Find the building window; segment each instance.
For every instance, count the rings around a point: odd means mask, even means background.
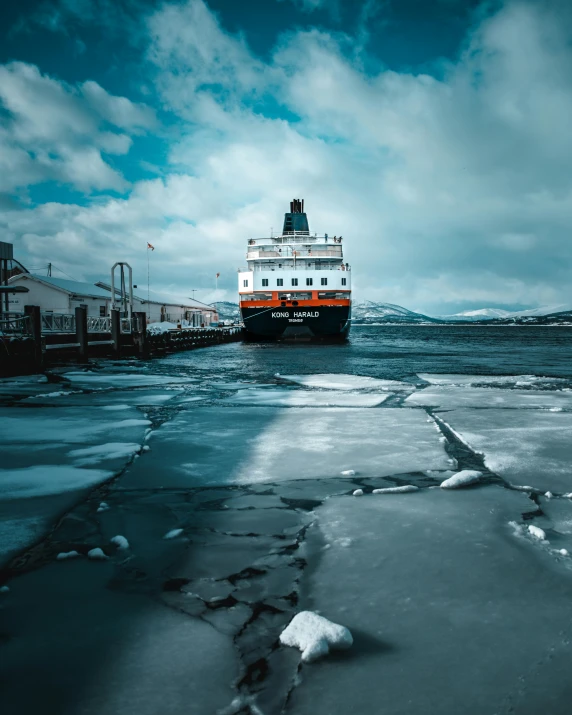
[[[263,287],[267,287],[269,284],[269,280],[267,279],[262,279],[262,285]]]
[[[246,279],[244,280],[243,281],[243,287],[248,287],[248,280]]]
[[[311,278],[306,278],[306,285],[308,286],[312,286],[313,284],[313,279]]]
[[[322,277],[321,280],[321,285],[323,286],[327,285],[327,278]]]
[[[341,279],[341,283],[344,287],[346,285],[347,281],[347,280],[345,277]]]
[[[283,279],[279,278],[278,280],[277,278],[277,286],[281,287],[282,285],[283,287]]]
[[[104,305],[100,305],[99,312],[100,317],[106,317],[106,306]]]
[[[292,286],[297,286],[298,284],[298,279],[296,278],[291,278]]]

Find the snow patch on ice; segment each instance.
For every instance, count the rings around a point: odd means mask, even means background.
[[[353,476],[356,474],[355,470],[349,469],[351,470],[346,470],[341,472],[342,475],[345,476]]]
[[[7,586],[5,585],[0,587],[0,593],[8,593],[10,590],[11,589]]]
[[[87,554],[88,558],[94,560],[104,560],[108,559],[108,557],[101,548],[97,547],[90,550]]]
[[[110,507],[109,506],[106,502],[101,502],[97,510],[98,514],[99,513],[109,510]]]
[[[354,496],[363,496],[364,493],[362,489],[357,489],[352,492],[353,497]]]
[[[126,550],[130,548],[129,542],[123,535],[118,535],[111,538],[111,543],[118,547],[118,549],[122,550]]]
[[[482,472],[474,470],[462,470],[442,482],[440,486],[444,489],[452,489],[459,488],[478,482],[482,476]]]
[[[334,623],[311,611],[304,611],[295,615],[290,623],[280,635],[280,642],[284,645],[298,648],[302,653],[302,661],[311,662],[328,654],[330,650],[349,649],[353,643],[353,639],[349,630],[345,627]]]
[[[56,560],[61,561],[76,558],[80,556],[79,552],[75,550],[71,550],[73,551],[65,552],[61,552],[57,554],[56,559]]]
[[[534,525],[529,525],[528,528],[528,532],[533,536],[538,539],[543,541],[546,540],[546,535],[543,529]]]
[[[394,487],[388,488],[382,488],[374,489],[372,493],[375,494],[383,494],[404,493],[417,491],[420,489],[416,486],[412,485],[405,485],[403,486]]]
[[[569,556],[569,554],[568,550],[563,548],[558,551],[559,554],[563,556]]]
[[[166,533],[163,537],[163,539],[167,539],[167,540],[176,538],[177,537],[183,533],[183,529],[182,528],[178,528],[170,531]]]

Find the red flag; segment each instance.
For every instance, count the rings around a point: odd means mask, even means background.
[[[153,245],[148,242],[147,244],[147,248],[152,250],[153,251],[155,250]]]
[[[216,276],[217,280],[219,276],[220,278],[220,273],[216,273]]]

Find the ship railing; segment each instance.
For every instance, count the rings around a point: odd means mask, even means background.
[[[312,264],[304,261],[302,265],[282,265],[281,267],[268,265],[262,265],[256,264],[251,267],[244,267],[238,268],[238,273],[253,272],[275,272],[279,273],[285,271],[298,271],[331,270],[351,272],[351,268],[350,264],[340,263],[329,265]]]
[[[304,233],[294,232],[279,236],[252,238],[248,240],[248,245],[274,244],[291,243],[313,243],[313,242],[337,244],[342,243],[344,238],[327,234],[319,235],[316,234],[310,235]]]
[[[111,317],[105,317],[87,316],[87,329],[88,333],[111,333]]]
[[[270,258],[288,258],[296,256],[296,258],[328,257],[335,258],[342,258],[342,247],[334,247],[326,249],[299,249],[301,248],[292,249],[289,247],[285,247],[280,251],[258,250],[247,252],[246,260]]]

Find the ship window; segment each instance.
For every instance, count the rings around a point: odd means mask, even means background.
[[[248,287],[248,280],[246,279],[244,280],[243,281],[243,287]]]
[[[323,286],[327,285],[327,278],[322,277],[321,280],[321,285]]]
[[[306,278],[306,285],[308,286],[312,286],[313,284],[313,279],[311,278]]]
[[[267,279],[262,279],[262,285],[263,287],[267,287],[269,284],[269,280]]]
[[[281,278],[277,279],[277,286],[281,287],[282,285],[283,287],[283,280],[284,279]]]
[[[100,305],[99,311],[100,313],[100,317],[106,317],[106,306],[104,305]]]
[[[346,277],[341,279],[341,283],[344,287],[346,285],[347,281]]]
[[[292,286],[297,286],[298,284],[298,279],[296,278],[291,278]]]

